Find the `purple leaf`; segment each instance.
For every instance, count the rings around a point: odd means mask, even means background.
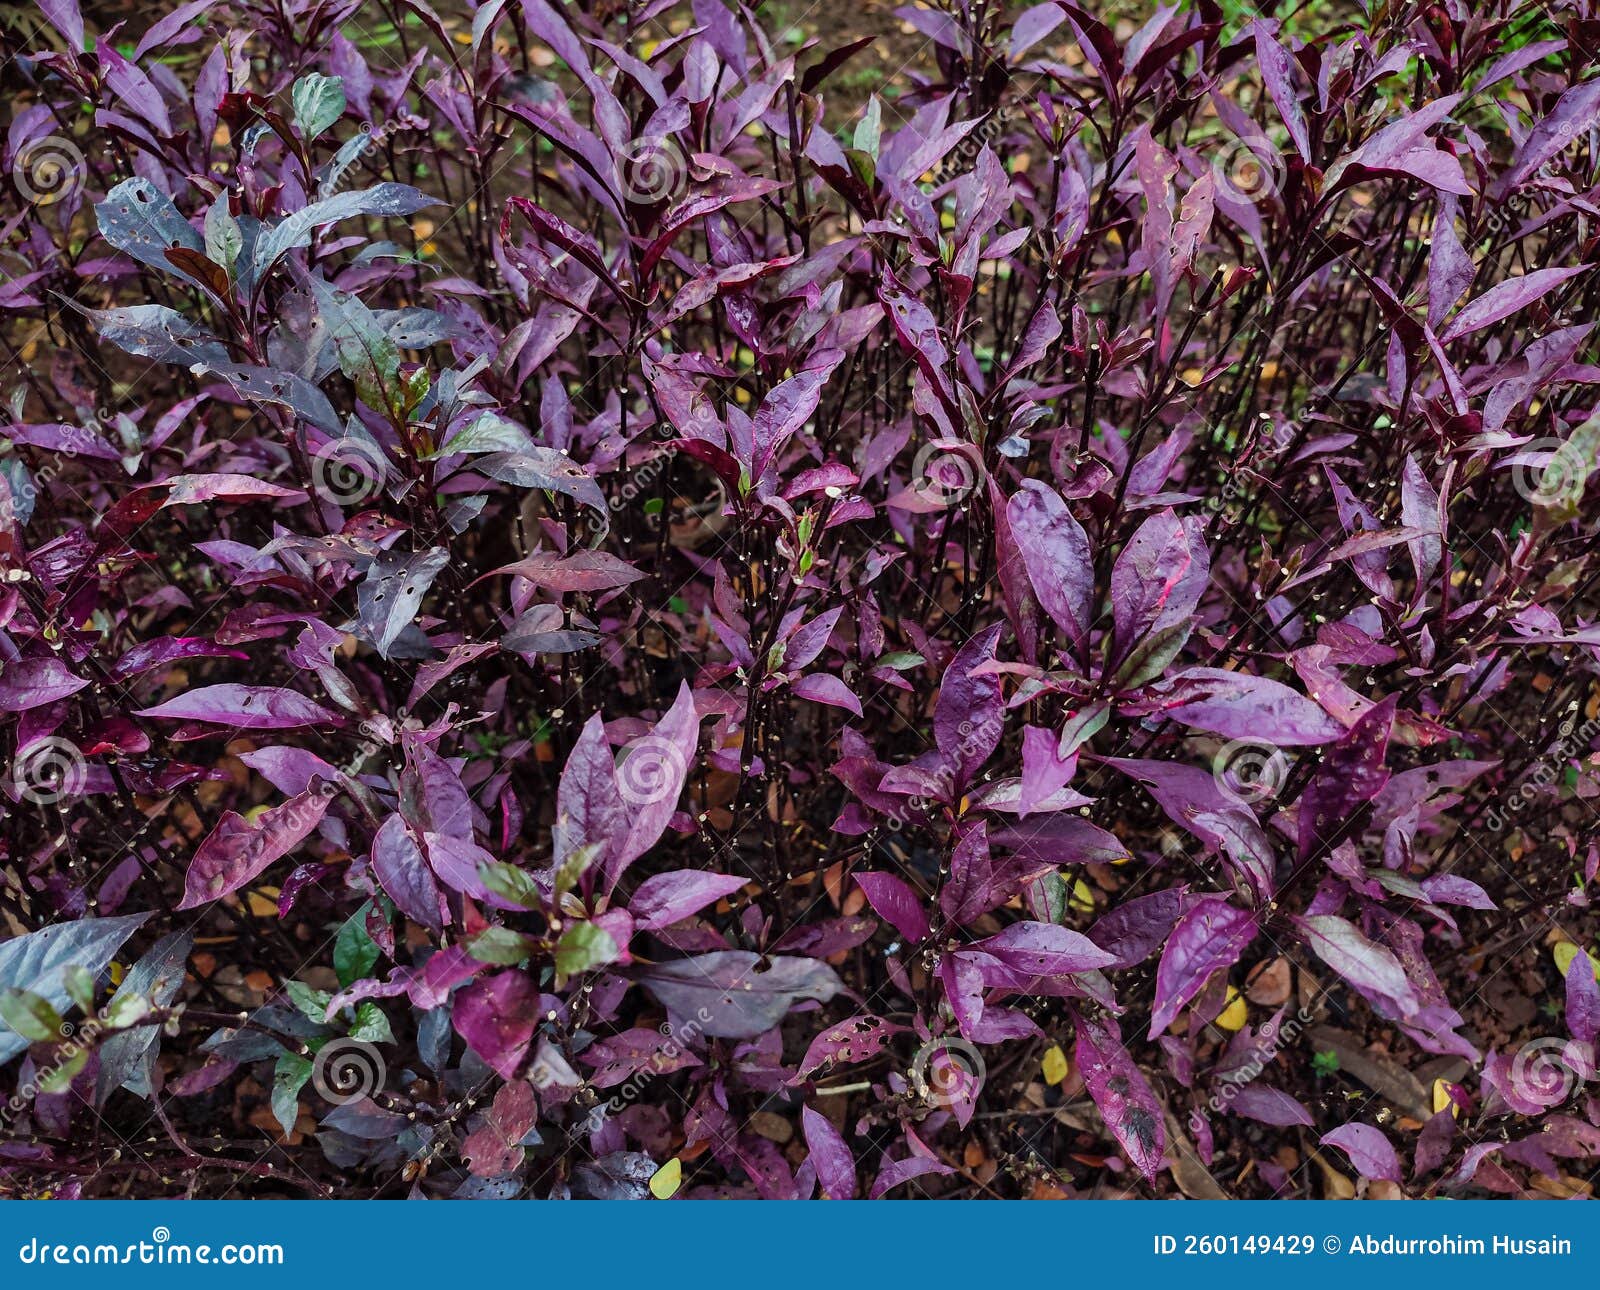
[[[1314,1123],[1311,1114],[1298,1100],[1278,1089],[1259,1083],[1251,1083],[1222,1094],[1229,1108],[1236,1113],[1263,1123],[1280,1127],[1299,1126],[1311,1127]]]
[[[1396,698],[1391,695],[1367,710],[1324,757],[1298,805],[1298,850],[1301,860],[1310,856],[1320,843],[1325,846],[1349,825],[1356,807],[1376,797],[1390,777],[1384,762],[1396,707]]]
[[[1023,730],[1021,780],[1017,808],[1018,818],[1024,818],[1039,807],[1071,780],[1076,768],[1076,756],[1060,757],[1058,752],[1059,740],[1055,733],[1036,726],[1027,726]]]
[[[1415,1012],[1420,1005],[1402,966],[1390,950],[1371,941],[1347,920],[1331,915],[1316,915],[1295,919],[1296,924],[1315,953],[1345,980],[1363,993],[1393,1001],[1403,1016]]]
[[[439,891],[421,850],[400,814],[388,816],[375,834],[371,852],[371,860],[375,876],[402,914],[416,922],[435,931],[442,930],[445,920]]]
[[[1100,1111],[1107,1126],[1145,1178],[1153,1181],[1162,1168],[1166,1137],[1161,1103],[1124,1047],[1119,1033],[1110,1020],[1078,1019],[1074,1059],[1094,1103]]]
[[[1363,1177],[1399,1183],[1403,1180],[1401,1166],[1393,1147],[1381,1131],[1373,1126],[1353,1122],[1339,1127],[1319,1139],[1322,1145],[1337,1147],[1346,1153],[1352,1164]]]
[[[892,874],[873,872],[864,872],[853,875],[875,911],[890,923],[913,945],[919,944],[931,936],[931,930],[921,897],[905,882]]]
[[[1482,294],[1460,310],[1440,334],[1440,340],[1446,343],[1480,330],[1521,310],[1541,299],[1563,282],[1588,269],[1587,264],[1557,268],[1538,269],[1500,283]]]
[[[693,694],[686,683],[681,685],[677,699],[652,732],[628,745],[616,770],[616,787],[631,819],[626,833],[608,857],[606,872],[608,880],[612,885],[628,865],[652,846],[661,835],[674,812],[697,751],[699,722]]]
[[[1164,942],[1193,900],[1185,886],[1177,886],[1126,900],[1101,918],[1089,929],[1088,938],[1115,956],[1111,968],[1126,968],[1143,961]]]
[[[1192,615],[1209,578],[1209,556],[1197,522],[1182,523],[1170,509],[1154,515],[1140,526],[1118,557],[1111,574],[1110,590],[1114,626],[1110,656],[1112,667],[1128,655],[1140,640],[1184,621]]]
[[[792,687],[794,693],[802,698],[847,710],[860,719],[863,715],[861,701],[839,677],[826,673],[813,673],[799,679]]]
[[[244,730],[276,730],[328,724],[343,725],[343,718],[296,691],[274,687],[233,684],[219,684],[191,690],[154,707],[136,710],[134,715],[204,722]]]
[[[333,794],[320,785],[266,811],[253,823],[233,811],[225,812],[218,824],[196,850],[187,874],[184,897],[177,909],[196,908],[234,892],[261,874],[270,864],[294,851],[317,827],[327,810]]]
[[[629,814],[615,782],[615,764],[598,712],[587,721],[564,766],[556,795],[556,819],[554,827],[554,858],[558,864],[564,863],[577,851],[586,846],[598,846],[603,858],[613,844],[620,844],[629,827]]]
[[[90,682],[75,675],[58,658],[48,657],[37,659],[24,659],[0,664],[0,713],[15,713],[31,711],[72,695],[87,687]]]
[[[1257,932],[1256,914],[1233,907],[1225,896],[1206,896],[1197,901],[1177,924],[1164,950],[1157,974],[1150,1037],[1157,1038],[1176,1017],[1180,1010],[1199,993],[1213,972],[1233,966]]]
[[[1344,729],[1316,703],[1279,682],[1249,674],[1199,667],[1188,669],[1154,690],[1156,710],[1167,718],[1232,739],[1245,739],[1287,747],[1324,744],[1339,738]]]
[[[1306,118],[1294,86],[1293,73],[1294,64],[1290,54],[1277,41],[1267,23],[1258,20],[1251,23],[1255,48],[1264,83],[1276,106],[1302,159],[1308,163],[1313,160]]]
[[[628,907],[639,928],[648,929],[667,927],[693,915],[706,906],[746,886],[748,878],[688,870],[676,870],[650,877],[641,884],[629,902]]]
[[[526,1054],[541,1016],[538,989],[526,974],[516,970],[508,970],[463,987],[454,998],[452,1019],[455,1029],[478,1056],[505,1079],[513,1079]]]
[[[1060,976],[1110,966],[1116,958],[1082,934],[1055,924],[1026,921],[1011,925],[998,934],[977,942],[971,947],[995,958],[1018,975],[1026,978]]]
[[[713,952],[643,969],[638,977],[676,1020],[693,1023],[705,1036],[720,1038],[755,1038],[778,1024],[796,1003],[807,999],[826,1003],[842,986],[832,969],[818,960],[790,957],[764,957],[752,951],[730,950]]]
[[[1085,642],[1094,610],[1094,571],[1089,539],[1058,494],[1038,480],[1024,480],[1022,489],[1007,503],[1007,521],[1038,601],[1075,650]]]
[[[997,624],[970,639],[951,661],[944,674],[935,706],[933,720],[935,739],[941,756],[955,772],[958,783],[964,786],[995,750],[1003,733],[1003,700],[998,680],[990,674],[971,675],[982,664],[993,659],[1001,629]]]
[[[832,1200],[852,1200],[856,1194],[856,1178],[854,1157],[843,1137],[830,1121],[810,1107],[802,1107],[802,1126],[811,1160],[825,1198]]]
[[[1566,1000],[1565,1007],[1567,1025],[1572,1037],[1581,1044],[1593,1044],[1600,1035],[1600,989],[1593,961],[1587,952],[1579,952],[1573,956],[1565,975]]]

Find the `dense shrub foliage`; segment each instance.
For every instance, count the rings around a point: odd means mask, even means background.
[[[1459,0],[1248,11],[1203,0],[1143,13],[963,0],[897,10],[889,49],[828,18],[820,38],[725,0],[496,0],[435,10],[421,0],[196,0],[127,24],[42,0],[7,19],[0,273],[0,746],[4,761],[0,1187],[8,1194],[638,1197],[1586,1194],[1600,1153],[1595,960],[1597,649],[1595,258],[1600,9],[1592,0]]]

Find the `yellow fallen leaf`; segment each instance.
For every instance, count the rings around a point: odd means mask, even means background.
[[[1237,991],[1230,988],[1229,1001],[1217,1018],[1215,1024],[1222,1029],[1230,1031],[1239,1031],[1248,1021],[1248,1007],[1246,1001]]]
[[[1460,1108],[1451,1095],[1448,1082],[1441,1078],[1436,1078],[1433,1083],[1432,1090],[1432,1104],[1435,1115],[1447,1107],[1451,1109],[1453,1117],[1459,1117]]]
[[[250,808],[243,813],[243,817],[247,823],[252,825],[256,824],[267,811],[271,809],[270,805],[266,804],[262,804]]]
[[[1081,877],[1074,881],[1069,901],[1069,908],[1081,912],[1093,912],[1095,905],[1093,893]]]
[[[680,1187],[682,1179],[682,1161],[675,1156],[659,1168],[652,1176],[649,1182],[649,1190],[656,1199],[665,1200],[673,1196]]]
[[[1578,946],[1570,941],[1562,941],[1553,946],[1553,957],[1557,967],[1564,978],[1571,964],[1578,954]],[[1591,950],[1588,955],[1592,969],[1600,979],[1600,960]]]
[[[1051,1085],[1060,1084],[1069,1074],[1069,1066],[1066,1056],[1059,1045],[1053,1045],[1045,1052],[1042,1063],[1042,1070],[1045,1081]]]

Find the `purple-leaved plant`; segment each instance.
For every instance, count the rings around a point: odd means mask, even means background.
[[[4,30],[0,354],[0,873],[0,1193],[164,1196],[180,1172],[200,1195],[905,1196],[1586,1193],[1600,1150],[1595,974],[1600,630],[1595,236],[1600,8],[1593,0],[1271,7],[1261,16],[1202,0],[1124,21],[1073,3],[906,7],[911,61],[877,79],[870,34],[791,39],[729,2],[205,0],[104,29],[73,0],[44,0]]]

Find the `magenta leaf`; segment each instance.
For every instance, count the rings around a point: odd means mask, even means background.
[[[1058,494],[1038,481],[1028,479],[1007,504],[1007,520],[1038,602],[1075,649],[1084,643],[1094,612],[1094,572],[1089,539]]]
[[[910,885],[894,875],[878,872],[863,872],[853,875],[875,912],[888,921],[913,945],[922,943],[932,934],[922,899]]]
[[[1363,1177],[1399,1183],[1403,1180],[1400,1162],[1392,1145],[1380,1130],[1370,1125],[1353,1122],[1342,1126],[1323,1136],[1319,1141],[1324,1145],[1339,1147],[1348,1156],[1352,1164]]]
[[[508,970],[464,986],[454,998],[452,1017],[454,1027],[476,1054],[505,1079],[513,1079],[529,1047],[539,1018],[539,993],[531,979],[520,971]]]
[[[737,891],[748,883],[746,878],[687,870],[678,870],[652,876],[641,883],[629,902],[629,910],[640,928],[650,929],[670,926],[696,913],[705,906]]]
[[[802,1125],[811,1160],[824,1196],[831,1200],[851,1200],[856,1196],[856,1174],[854,1157],[843,1137],[830,1121],[809,1106],[802,1109]]]
[[[1153,1039],[1161,1034],[1189,1001],[1195,997],[1215,971],[1233,966],[1257,932],[1257,915],[1233,906],[1225,896],[1205,896],[1196,901],[1180,919],[1169,938],[1158,968],[1150,1034]]]
[[[187,874],[184,896],[179,909],[195,908],[230,894],[259,876],[268,866],[295,850],[317,827],[329,808],[333,794],[320,784],[262,813],[253,823],[233,811],[227,811],[208,837],[197,847]]]
[[[1079,1019],[1074,1057],[1090,1095],[1109,1129],[1137,1169],[1151,1181],[1162,1169],[1166,1136],[1161,1103],[1124,1046],[1118,1030],[1110,1020]]]

